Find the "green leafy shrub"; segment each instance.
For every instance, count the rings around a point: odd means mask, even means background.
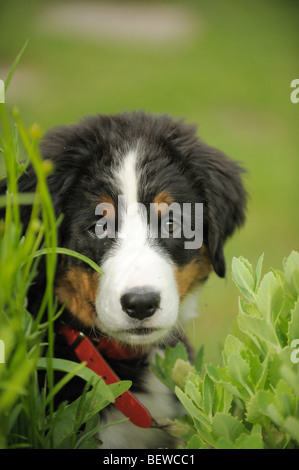
[[[226,339],[222,354],[223,362],[222,366],[207,365],[203,368],[203,348],[199,352],[193,366],[189,363],[185,348],[179,344],[175,349],[167,348],[164,358],[157,356],[153,369],[161,380],[174,391],[187,412],[186,417],[166,422],[169,432],[184,440],[186,448],[233,448],[237,449],[252,448],[299,448],[299,350],[294,348],[299,345],[299,254],[293,251],[283,263],[283,271],[273,270],[261,277],[263,256],[259,259],[255,272],[249,262],[242,257],[233,259],[232,266],[233,279],[243,296],[239,300],[239,313],[233,331]]]
[[[101,444],[94,436],[99,429],[99,411],[109,404],[130,387],[131,382],[126,381],[107,386],[96,374],[82,364],[53,358],[54,333],[53,322],[62,311],[57,311],[53,289],[57,257],[57,253],[62,253],[80,258],[100,272],[99,266],[77,253],[57,247],[57,223],[46,182],[47,176],[52,169],[50,162],[42,161],[37,144],[37,139],[40,133],[36,125],[32,126],[29,132],[25,130],[17,110],[13,111],[14,123],[10,125],[9,118],[4,104],[0,104],[1,122],[2,129],[0,133],[0,158],[4,160],[7,179],[7,194],[0,197],[0,210],[5,207],[5,219],[0,219],[0,338],[1,342],[0,371],[0,448],[94,448]],[[27,310],[27,292],[37,273],[40,256],[46,256],[47,286],[38,316],[34,319]],[[83,395],[72,403],[62,403],[58,409],[54,409],[54,396],[75,375],[79,376],[87,382]],[[17,180],[25,170],[30,161],[33,165],[38,179],[36,194],[17,194]],[[20,215],[20,204],[33,204],[32,214],[24,235]],[[47,378],[43,390],[38,387],[37,372],[40,368],[47,370]],[[54,369],[65,372],[64,378],[58,383],[54,384]],[[12,67],[5,84],[7,88],[13,72],[23,52],[22,50]],[[27,157],[26,163],[19,163],[24,153]],[[47,312],[47,321],[42,322],[44,312]]]

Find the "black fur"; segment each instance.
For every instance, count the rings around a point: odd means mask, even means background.
[[[166,115],[155,116],[140,112],[108,116],[99,115],[87,118],[75,125],[54,128],[47,133],[41,144],[42,157],[53,162],[56,171],[48,177],[48,184],[57,218],[62,213],[64,218],[59,230],[59,245],[79,251],[100,265],[103,258],[113,247],[114,239],[97,240],[91,237],[87,230],[96,222],[94,210],[96,202],[101,194],[108,194],[117,205],[118,186],[113,176],[113,167],[129,149],[130,145],[138,143],[140,180],[139,185],[139,199],[146,205],[150,203],[158,193],[164,190],[169,191],[177,202],[204,202],[204,245],[207,249],[215,272],[222,278],[225,274],[225,264],[223,249],[225,241],[237,227],[243,224],[245,216],[246,194],[240,176],[244,170],[218,150],[208,146],[198,139],[195,128],[180,121],[176,122]],[[197,250],[183,250],[183,239],[169,239],[158,240],[160,245],[180,268],[195,258],[201,257]],[[29,308],[34,315],[38,309],[45,286],[45,274],[41,265],[38,277],[29,292]],[[122,379],[135,379],[135,386],[140,389],[140,365],[148,364],[145,356],[134,362],[134,368],[124,360],[123,367],[113,364]],[[36,176],[33,169],[30,165],[19,180],[19,191],[24,192],[34,192],[36,185]],[[61,337],[57,335],[56,352],[59,357],[75,359]],[[73,326],[81,329],[85,327],[66,308],[64,320]],[[81,392],[73,386],[64,391],[62,398],[72,400]],[[88,270],[85,264],[70,257],[66,259],[63,269],[76,265]],[[30,206],[23,206],[21,215],[25,231],[30,216]],[[5,193],[5,182],[1,182],[0,193]]]
[[[128,145],[141,139],[141,147],[144,154],[139,163],[144,179],[141,183],[140,201],[152,201],[153,196],[162,189],[171,187],[178,202],[203,202],[205,206],[204,243],[208,249],[215,272],[222,278],[225,274],[225,262],[223,254],[223,248],[225,241],[235,229],[243,224],[245,217],[246,194],[240,176],[244,170],[220,151],[205,144],[197,138],[194,126],[187,125],[181,121],[176,122],[166,115],[159,117],[140,112],[108,116],[100,115],[89,117],[76,125],[57,127],[47,133],[41,145],[42,156],[54,163],[55,173],[49,176],[48,182],[56,214],[65,214],[65,221],[60,232],[60,239],[63,246],[69,243],[69,219],[76,218],[78,209],[85,213],[89,221],[94,219],[94,205],[89,204],[101,193],[108,193],[117,200],[117,186],[114,187],[111,172],[111,164],[116,152],[120,155],[128,149]],[[35,191],[36,177],[33,169],[30,165],[19,181],[19,191],[24,192]],[[29,219],[29,210],[28,206],[23,213],[24,225]],[[82,217],[78,224],[85,224],[89,222]],[[87,249],[87,255],[94,259],[94,254]]]

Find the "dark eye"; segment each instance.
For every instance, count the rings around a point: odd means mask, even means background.
[[[163,238],[163,235],[167,237],[168,235],[172,235],[178,232],[179,228],[180,228],[180,224],[178,221],[171,219],[166,218],[166,219],[161,221],[161,234]]]
[[[88,228],[88,231],[91,236],[95,238],[103,239],[103,238],[107,237],[108,233],[107,226],[107,222],[100,221],[95,224],[94,224]]]

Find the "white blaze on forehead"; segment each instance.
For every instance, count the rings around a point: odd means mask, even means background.
[[[142,205],[138,203],[138,178],[137,171],[138,147],[134,150],[130,150],[125,157],[123,162],[118,170],[117,177],[119,181],[119,186],[121,193],[118,198],[118,208],[121,218],[121,224],[118,235],[120,239],[124,238],[131,239],[131,244],[134,240],[138,240],[141,243],[145,243],[147,232],[147,228],[146,213],[144,218],[140,209]]]
[[[149,270],[150,258],[149,251],[153,251],[149,247],[149,241],[147,235],[147,225],[146,214],[142,214],[141,210],[142,205],[138,204],[138,184],[137,165],[138,153],[137,149],[129,151],[125,157],[123,162],[118,171],[119,186],[122,192],[119,202],[118,210],[121,212],[121,223],[118,236],[120,240],[117,257],[119,262],[119,270],[117,284],[124,290],[144,285],[148,282],[152,282],[151,276],[145,274],[141,275],[141,271]],[[148,269],[142,270],[142,263],[146,265]]]
[[[122,192],[121,194],[125,196],[127,205],[128,207],[137,203],[138,188],[138,184],[137,169],[136,170],[137,162],[137,148],[134,150],[130,150],[126,156],[122,164],[119,168],[118,173],[118,178],[120,182],[120,188],[122,188]]]
[[[158,247],[148,236],[148,227],[145,213],[144,216],[138,204],[138,177],[137,170],[138,152],[137,149],[128,152],[125,156],[122,163],[116,170],[115,178],[118,182],[119,192],[126,204],[118,204],[118,212],[121,211],[121,224],[119,228],[117,244],[113,250],[107,253],[107,256],[102,265],[103,270],[105,274],[102,276],[96,301],[96,307],[101,328],[105,332],[113,336],[114,332],[124,331],[125,336],[115,333],[117,338],[124,341],[130,341],[125,330],[136,326],[136,319],[132,319],[122,310],[121,301],[122,295],[131,289],[146,287],[158,293],[161,299],[160,305],[155,314],[144,321],[147,327],[160,329],[164,335],[173,328],[177,320],[179,299],[175,278],[173,266]]]

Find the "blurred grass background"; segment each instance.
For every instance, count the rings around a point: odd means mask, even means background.
[[[6,102],[10,108],[17,104],[27,127],[36,121],[44,131],[54,125],[72,123],[91,113],[116,113],[125,110],[142,109],[156,113],[166,113],[199,124],[198,133],[203,140],[241,162],[248,171],[245,184],[250,196],[246,226],[226,244],[227,278],[221,281],[213,274],[203,289],[199,301],[200,317],[187,327],[191,343],[197,348],[205,344],[207,362],[219,362],[222,344],[233,323],[238,307],[238,292],[231,280],[231,257],[242,255],[255,264],[261,253],[265,253],[264,268],[281,267],[283,257],[298,247],[298,119],[299,105],[290,101],[290,82],[299,76],[298,45],[298,3],[294,0],[253,0],[249,2],[232,0],[130,1],[93,1],[0,0],[0,78],[4,80],[11,64],[27,38],[29,45],[6,95]],[[4,167],[0,161],[0,174]]]

